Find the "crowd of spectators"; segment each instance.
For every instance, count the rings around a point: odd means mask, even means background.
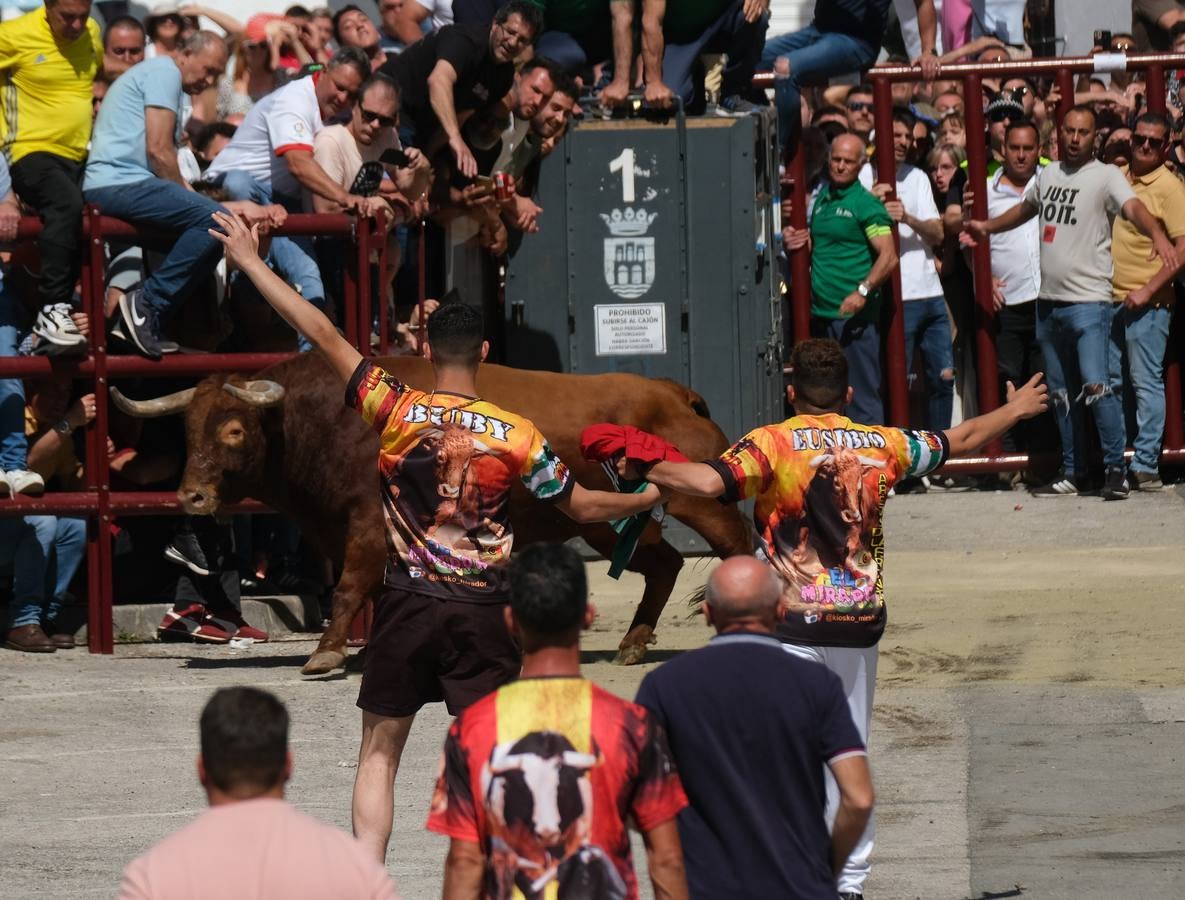
[[[269,264],[309,302],[340,318],[343,299],[342,254],[335,240],[269,235],[295,212],[346,213],[380,218],[389,228],[385,252],[375,256],[378,315],[390,319],[399,350],[415,353],[420,316],[414,284],[421,221],[478,260],[474,302],[484,302],[496,265],[521,234],[547,226],[547,215],[535,198],[541,164],[577,116],[623,105],[634,91],[647,105],[738,116],[776,105],[783,140],[799,141],[813,163],[811,207],[828,202],[828,167],[848,168],[833,185],[859,184],[870,197],[864,285],[833,278],[836,264],[827,247],[786,229],[787,248],[810,247],[816,259],[815,329],[848,345],[860,418],[881,419],[878,287],[900,265],[906,304],[907,351],[925,389],[916,423],[939,430],[974,413],[973,292],[962,225],[973,190],[967,183],[966,104],[981,103],[989,123],[989,208],[1002,211],[1060,151],[1055,125],[1059,105],[1084,104],[1094,112],[1093,152],[1102,163],[1125,166],[1137,155],[1132,131],[1148,108],[1147,85],[1138,73],[1081,78],[1069,99],[1049,79],[983,78],[983,97],[964,98],[961,80],[942,78],[942,65],[967,59],[988,62],[1026,56],[1025,26],[1005,4],[987,4],[987,18],[971,17],[961,3],[915,0],[901,34],[886,0],[818,5],[811,26],[788,35],[767,34],[770,0],[710,0],[683,4],[597,0],[381,0],[375,20],[355,5],[254,14],[244,22],[210,7],[159,3],[141,21],[119,3],[100,3],[101,30],[87,0],[52,0],[0,24],[0,64],[7,98],[0,177],[0,240],[11,240],[22,214],[42,217],[36,245],[14,245],[0,301],[0,354],[85,354],[92,329],[105,328],[113,350],[153,357],[193,350],[307,348],[307,344],[265,309],[246,280],[227,270],[207,229],[211,212],[228,209],[262,230]],[[1103,406],[1125,399],[1130,438],[1140,450],[1132,479],[1153,490],[1164,416],[1157,389],[1173,284],[1171,278],[1151,302],[1117,283],[1113,333]],[[1035,221],[1016,232],[992,236],[1001,388],[1049,366],[1035,327],[1041,263]],[[167,250],[110,242],[103,323],[86,320],[78,288],[82,207],[86,202],[149,231],[176,235]],[[25,389],[19,379],[0,379],[0,496],[45,490],[24,434]],[[858,74],[886,60],[916,65],[918,80],[893,84],[893,145],[897,184],[874,183],[875,144],[872,89]],[[1100,32],[1098,53],[1152,48],[1185,50],[1185,4],[1136,0],[1133,34]],[[1029,423],[1006,439],[1006,448],[1055,454],[1079,428],[1089,394],[1067,381],[1067,418]],[[1152,137],[1165,172],[1185,178],[1183,79],[1169,72],[1165,132]],[[1035,481],[1087,489],[1092,480],[1079,445],[1073,471],[1027,473]],[[169,475],[168,449],[150,446],[130,472]],[[902,234],[901,257],[882,254],[890,220]],[[776,76],[769,96],[752,88],[752,74],[765,69]],[[902,484],[901,491],[969,484],[948,478]]]

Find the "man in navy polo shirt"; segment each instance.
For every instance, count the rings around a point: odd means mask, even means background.
[[[678,825],[691,897],[730,898],[770,897],[833,900],[837,895],[836,879],[865,828],[873,806],[873,789],[863,741],[853,722],[840,678],[827,668],[785,652],[775,635],[781,586],[769,564],[742,555],[725,560],[709,578],[703,612],[718,634],[703,648],[685,653],[646,676],[635,701],[653,712],[665,730],[691,805],[678,814]],[[824,764],[831,768],[841,797],[830,836],[825,818]]]

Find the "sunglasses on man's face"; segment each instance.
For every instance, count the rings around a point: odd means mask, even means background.
[[[872,111],[874,103],[861,101],[852,101],[847,104],[847,109],[852,112]]]
[[[1165,138],[1136,134],[1131,137],[1131,145],[1135,147],[1147,144],[1152,150],[1159,150],[1164,146]]]
[[[136,47],[111,47],[109,52],[119,57],[132,56],[139,54],[143,54],[146,49],[142,46]]]
[[[359,106],[359,112],[363,122],[373,122],[382,128],[391,128],[398,124],[398,116],[384,116],[377,113],[371,112]]]

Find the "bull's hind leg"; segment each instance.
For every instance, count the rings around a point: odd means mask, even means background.
[[[683,558],[676,549],[660,537],[657,526],[650,526],[642,540],[650,539],[650,543],[639,543],[626,569],[642,575],[645,581],[645,588],[629,629],[620,644],[615,660],[617,665],[634,665],[643,662],[648,645],[655,642],[655,632],[658,620],[673,590],[679,573],[683,565]],[[608,528],[598,528],[585,534],[586,539],[596,550],[607,558],[611,556],[617,535]]]
[[[330,624],[322,636],[317,649],[302,668],[301,673],[307,675],[326,674],[344,665],[346,658],[346,645],[349,627],[367,599],[376,599],[382,580],[384,556],[376,558],[368,552],[373,548],[366,547],[355,551],[347,550],[342,575],[334,589]]]

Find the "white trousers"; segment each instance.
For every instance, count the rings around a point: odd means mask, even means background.
[[[798,657],[823,664],[840,678],[854,724],[867,749],[872,713],[877,665],[879,652],[876,645],[866,648],[833,647],[785,643],[782,648]],[[837,883],[838,893],[854,892],[862,894],[864,885],[871,869],[870,860],[874,841],[875,815],[874,810],[862,835],[848,859]],[[839,802],[839,790],[829,768],[825,767],[827,802],[825,814],[829,830],[833,825]]]

